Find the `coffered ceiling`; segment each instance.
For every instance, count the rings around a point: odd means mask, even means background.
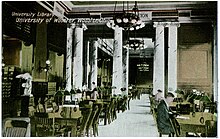
[[[187,16],[193,17],[194,19],[198,18],[199,19],[207,19],[207,15],[210,18],[216,18],[217,2],[213,1],[138,1],[138,8],[140,13],[148,11],[152,12],[152,17],[155,21],[157,17],[158,18],[169,18],[170,20],[170,17]],[[123,10],[123,9],[127,10],[131,10],[132,9],[134,5],[134,1],[118,1],[120,2],[114,1],[75,1],[77,2],[72,2],[72,8],[68,11],[67,12],[67,16],[72,17],[80,17],[84,16],[84,17],[88,16],[88,17],[95,13],[100,13],[102,17],[111,17],[113,16],[115,12],[119,12]],[[187,14],[183,14],[185,13],[189,13],[189,15]]]
[[[13,23],[10,16],[11,12],[10,10],[20,12],[37,12],[37,10],[42,9],[46,12],[53,12],[56,3],[64,9],[65,9],[64,14],[67,18],[102,18],[113,19],[114,13],[123,11],[123,9],[127,10],[131,10],[134,6],[134,1],[81,1],[32,1],[28,2],[24,1],[23,2],[15,1],[4,1],[3,4],[3,26],[4,24],[3,32],[7,35],[16,37],[20,39],[29,41],[33,44],[35,37],[33,37],[35,25],[24,24],[30,28],[27,29],[33,29],[28,32],[29,34],[24,31],[16,32],[17,25]],[[145,27],[137,31],[136,33],[132,32],[129,33],[129,37],[148,38],[155,39],[155,29],[153,26],[153,22],[162,21],[168,22],[173,21],[183,23],[211,23],[216,22],[217,18],[217,1],[139,1],[137,2],[139,13],[142,14],[147,12],[151,14],[151,20],[145,21]],[[98,24],[87,24],[87,29],[84,33],[84,37],[87,38],[97,37],[101,38],[114,39],[114,30],[107,27],[105,23],[101,24]],[[65,46],[66,39],[65,32],[66,28],[66,24],[52,24],[48,26],[49,42],[51,42],[59,48]],[[128,32],[124,32],[123,38],[128,38]],[[60,34],[60,37],[54,37],[53,34]],[[62,40],[58,44],[57,40]],[[63,38],[61,39],[53,39],[55,38]],[[12,28],[16,28],[12,31]],[[54,28],[58,28],[55,31]],[[64,33],[59,33],[62,31]]]
[[[147,37],[154,38],[154,33],[153,22],[173,21],[183,23],[199,23],[216,22],[217,12],[217,1],[137,1],[138,7],[140,15],[147,12],[151,14],[151,20],[144,21],[146,25],[144,28],[136,32],[136,37]],[[116,12],[122,12],[124,8],[124,10],[131,10],[134,6],[134,1],[71,1],[71,6],[69,6],[69,10],[66,10],[65,15],[69,18],[105,18],[112,19]],[[86,36],[113,38],[113,30],[108,28],[105,24],[97,26],[97,24],[94,24],[95,26],[88,24],[88,30],[84,32]],[[131,32],[130,34],[132,37],[134,33]]]

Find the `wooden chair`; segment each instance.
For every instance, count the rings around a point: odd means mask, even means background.
[[[174,118],[170,118],[170,122],[175,132],[176,137],[179,137],[180,135],[180,126],[176,119]]]
[[[174,125],[174,122],[173,119],[169,118],[169,121],[173,129],[174,133],[171,132],[170,133],[165,133],[164,131],[162,131],[158,128],[158,120],[157,119],[158,117],[157,117],[157,114],[155,118],[156,118],[156,125],[157,125],[157,128],[159,133],[159,137],[162,137],[163,135],[168,135],[168,137],[174,137],[175,133],[177,137],[179,134],[176,134],[177,133],[177,130],[175,128],[176,128],[175,125],[178,125],[176,124]]]
[[[116,119],[117,119],[117,107],[118,103],[117,98],[112,98],[113,100],[113,108],[111,110],[111,117],[112,121]]]
[[[93,126],[93,133],[94,137],[98,136],[98,129],[99,121],[99,117],[102,111],[103,107],[103,103],[99,103],[97,104],[93,104],[98,106],[98,110],[94,118],[92,126]]]
[[[58,135],[66,137],[76,137],[77,135],[77,125],[81,124],[80,123],[80,118],[55,118],[55,135],[58,136]]]
[[[159,135],[159,137],[162,137],[164,135],[168,135],[168,137],[174,137],[174,133],[165,133],[159,130],[158,129]]]
[[[94,118],[95,118],[96,114],[98,111],[98,106],[97,105],[93,105],[92,111],[86,126],[86,131],[87,137],[91,137],[89,136],[93,134],[94,133],[90,134],[90,130],[91,132],[90,128],[91,130],[93,126],[92,126]]]
[[[216,109],[216,103],[212,102],[208,103],[204,103],[203,106],[203,112],[206,112],[215,113]]]
[[[35,128],[35,132],[37,137],[43,137],[54,136],[54,131],[53,124],[54,126],[53,119],[54,118],[48,118],[48,113],[35,112],[34,117]]]
[[[127,109],[127,101],[128,97],[126,96],[121,96],[118,101],[118,109],[117,107],[118,111],[119,114],[120,110],[123,112]]]
[[[132,97],[130,93],[128,96],[128,102],[127,107],[128,105],[128,110],[130,110],[130,101]]]
[[[208,137],[217,137],[217,121],[211,120],[207,120],[205,121],[206,131],[205,136]]]
[[[6,118],[3,122],[3,137],[30,137],[30,118],[26,117],[19,117],[17,118]]]
[[[105,100],[107,101],[103,101],[103,108],[100,114],[99,119],[100,121],[104,119],[104,125],[107,125],[108,119],[108,114],[111,101],[109,100]]]
[[[164,135],[168,135],[168,137],[174,137],[174,133],[169,132],[171,133],[165,133],[162,131],[157,127],[159,133],[159,137],[162,137]]]
[[[115,99],[111,98],[111,101],[109,107],[107,111],[107,115],[108,123],[109,124],[113,121],[112,114],[113,108],[114,110]]]
[[[154,113],[154,108],[156,107],[155,104],[155,98],[154,97],[150,95],[149,97],[150,103],[150,110],[153,115]]]
[[[179,137],[180,135],[180,127],[178,123],[174,117],[173,118],[169,118],[169,120],[174,131],[174,133],[163,133],[163,132],[159,130],[159,129],[158,127],[159,137],[162,137],[162,135],[168,135],[170,137],[175,137],[173,136]]]
[[[123,98],[123,108],[122,112],[125,112],[123,111],[127,110],[127,106],[128,96],[124,95]]]
[[[65,118],[50,118],[48,117],[48,113],[42,113],[36,112],[34,116],[35,130],[36,136],[39,137],[58,137],[69,136],[68,134],[70,133],[71,129],[71,127],[63,124],[69,122],[69,124],[71,123],[71,119]],[[60,122],[61,121],[63,122]]]
[[[83,117],[82,118],[82,119],[78,126],[77,132],[77,136],[82,137],[86,136],[85,135],[86,127],[92,112],[92,105],[88,104],[90,105],[85,105],[82,107],[80,107],[81,112]]]

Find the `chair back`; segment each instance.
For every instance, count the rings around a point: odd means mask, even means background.
[[[216,109],[216,103],[211,102],[209,103],[204,103],[203,106],[203,111],[206,112],[215,113]]]
[[[83,117],[81,122],[80,125],[80,130],[79,128],[80,135],[78,136],[84,135],[86,128],[88,122],[92,112],[92,105],[84,105],[84,106],[80,108],[81,112]]]
[[[97,105],[93,105],[92,111],[86,126],[87,134],[87,136],[89,136],[88,133],[90,132],[88,132],[90,128],[92,128],[93,121],[95,117],[97,112],[98,112],[98,106]]]
[[[94,124],[98,123],[99,117],[101,113],[103,108],[103,104],[101,103],[99,104],[93,104],[99,107],[98,108],[96,115],[94,117],[93,124]]]
[[[206,131],[206,137],[217,137],[217,121],[211,120],[207,120],[205,121]]]
[[[115,100],[114,98],[111,98],[111,100],[108,111],[109,111],[110,114],[113,108],[114,108]]]
[[[171,118],[169,119],[172,126],[174,130],[176,137],[179,137],[180,135],[180,126],[176,119],[175,118]]]
[[[95,137],[98,136],[98,127],[99,121],[98,123],[99,119],[99,118],[102,112],[103,108],[103,103],[95,104],[97,103],[93,104],[99,107],[98,108],[96,115],[94,117],[92,125],[93,127],[93,134]]]
[[[48,118],[48,113],[35,112],[34,117],[35,128],[36,136],[40,137],[53,136],[54,136],[54,131],[53,124],[54,126],[53,122],[53,118]]]
[[[190,114],[190,104],[178,104],[177,103],[176,108],[177,113],[182,114]]]
[[[3,137],[30,137],[30,118],[22,117],[18,117],[20,118],[6,118],[3,123]]]
[[[183,98],[174,98],[173,102],[183,102]]]
[[[80,120],[81,116],[80,118],[76,119],[78,118],[55,118],[55,132],[56,136],[58,135],[62,135],[70,137],[70,136],[72,137],[76,137],[77,135],[76,131],[77,127],[78,124],[79,126],[80,122]]]

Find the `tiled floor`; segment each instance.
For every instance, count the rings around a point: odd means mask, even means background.
[[[108,125],[103,125],[103,123],[100,123],[99,128],[99,137],[158,137],[158,134],[156,125],[152,115],[151,116],[150,109],[150,103],[149,99],[148,94],[143,94],[140,99],[141,100],[135,99],[130,101],[130,110],[126,110],[123,114],[122,112],[118,113],[118,118]]]

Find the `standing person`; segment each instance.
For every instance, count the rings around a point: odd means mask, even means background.
[[[91,99],[97,99],[99,95],[98,92],[97,86],[96,86],[95,82],[92,82],[92,86]]]
[[[95,99],[96,100],[99,96],[97,89],[98,88],[94,88],[92,91],[91,95],[91,99]]]
[[[86,99],[86,93],[88,90],[88,88],[86,84],[84,86],[83,84],[82,91],[82,98],[85,99]]]
[[[93,91],[95,87],[96,88],[97,88],[96,84],[94,83],[96,82],[92,82],[91,90]]]
[[[174,129],[172,125],[170,117],[173,113],[169,110],[169,105],[172,101],[173,103],[174,96],[173,94],[169,92],[166,97],[166,98],[161,100],[157,108],[157,124],[159,132],[160,132],[160,136],[162,136],[161,134],[169,134],[170,137],[172,133],[173,137],[174,135]]]

